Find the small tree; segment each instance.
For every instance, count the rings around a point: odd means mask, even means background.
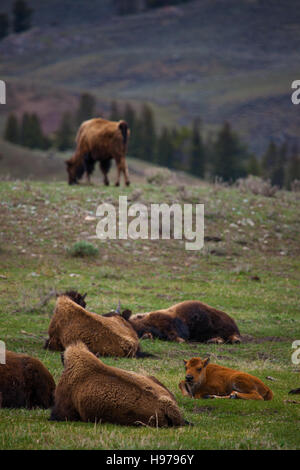
[[[263,178],[267,179],[271,179],[272,175],[272,171],[274,168],[276,164],[278,156],[278,150],[276,144],[271,140],[268,145],[267,149],[262,158],[262,174]]]
[[[83,93],[80,98],[78,109],[76,113],[76,125],[80,125],[83,121],[90,119],[94,117],[96,101],[94,97],[91,94],[87,93]]]
[[[8,35],[9,28],[9,24],[8,15],[3,13],[0,13],[0,40],[4,38],[4,37]]]
[[[205,149],[200,132],[200,123],[198,119],[195,119],[193,123],[192,135],[191,140],[190,165],[190,169],[191,173],[204,179],[205,169]]]
[[[50,145],[50,141],[44,136],[41,125],[39,117],[34,113],[32,114],[24,113],[22,119],[20,134],[20,144],[26,147],[32,148],[47,149]]]
[[[120,118],[120,113],[117,102],[115,101],[114,100],[111,104],[110,120],[113,121],[118,121]]]
[[[64,151],[69,149],[73,147],[74,143],[74,135],[72,123],[72,118],[69,112],[67,112],[63,114],[60,125],[56,133],[56,137],[55,142],[56,146],[59,150]]]
[[[257,158],[254,154],[251,154],[247,165],[247,173],[254,176],[260,176],[261,174],[261,167],[260,163]]]
[[[144,104],[142,108],[140,120],[141,120],[141,124],[142,144],[141,154],[140,158],[148,161],[153,162],[154,160],[156,141],[156,133],[155,128],[154,117],[152,109],[148,104]]]
[[[291,189],[291,186],[294,180],[300,180],[300,156],[297,145],[294,145],[290,156],[287,160],[286,166],[285,169],[285,177],[284,184],[287,189]]]
[[[214,148],[214,165],[213,172],[214,176],[220,177],[225,181],[234,181],[240,177],[245,176],[246,172],[244,166],[244,160],[248,155],[246,150],[241,143],[238,138],[233,132],[229,123],[225,122],[218,134],[217,137]]]
[[[285,168],[287,160],[287,143],[285,142],[279,147],[277,152],[276,153],[276,158],[274,166],[271,170],[271,181],[272,185],[275,185],[281,188],[284,184],[285,176]]]
[[[11,113],[8,117],[6,123],[5,129],[4,132],[4,139],[12,143],[17,144],[19,143],[19,127],[17,118],[15,114]]]
[[[130,129],[133,129],[135,125],[136,118],[136,114],[134,109],[128,102],[125,107],[124,114],[124,119],[127,123]]]
[[[160,165],[165,166],[172,169],[173,161],[172,163],[173,157],[174,149],[172,141],[172,137],[171,133],[168,128],[164,127],[163,128],[157,140],[157,146],[155,162]]]
[[[13,28],[16,33],[19,33],[27,30],[30,29],[31,25],[31,18],[33,10],[29,7],[28,6],[26,1],[24,0],[16,0],[13,5]]]

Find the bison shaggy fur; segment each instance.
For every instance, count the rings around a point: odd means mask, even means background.
[[[45,344],[45,348],[52,350],[61,351],[65,350],[67,346],[79,340],[86,344],[90,351],[101,356],[132,357],[139,355],[139,340],[137,334],[131,325],[123,318],[119,316],[108,318],[88,311],[70,299],[68,296],[62,295],[57,298],[54,314],[51,320],[48,331],[49,337]]]
[[[81,341],[68,347],[64,354],[64,371],[58,384],[55,395],[55,403],[51,415],[51,420],[80,420],[86,422],[107,422],[124,425],[175,426],[185,425],[185,423],[174,397],[155,377],[141,375],[114,367],[108,366],[94,356]]]
[[[24,407],[29,409],[38,407],[47,409],[53,405],[55,385],[54,379],[50,373],[41,362],[37,359],[24,354],[18,354],[10,351],[6,351],[6,364],[0,364],[0,394],[2,403],[1,406],[7,408],[19,408]]]
[[[228,342],[233,343],[241,341],[240,334],[238,327],[234,320],[227,314],[208,305],[199,301],[184,301],[168,308],[143,314],[138,314],[131,317],[130,322],[140,337],[151,336],[172,341],[176,341],[180,342],[185,340],[203,342],[213,342],[217,343]]]
[[[66,162],[69,184],[76,184],[86,171],[88,179],[94,168],[95,163],[99,160],[100,168],[104,176],[104,184],[109,185],[108,175],[112,158],[116,161],[117,169],[117,179],[115,184],[119,187],[121,172],[124,176],[126,185],[130,184],[126,159],[126,154],[128,143],[129,133],[128,124],[124,121],[111,121],[100,118],[93,118],[82,123],[77,133],[76,140],[76,149],[74,155]]]

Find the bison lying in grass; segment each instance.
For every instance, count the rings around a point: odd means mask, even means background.
[[[209,358],[202,360],[199,358],[193,358],[188,361],[184,361],[186,373],[185,381],[180,382],[179,387],[183,395],[195,398],[212,398],[258,400],[272,400],[273,394],[271,390],[259,379],[249,374],[214,364],[209,364]]]
[[[193,341],[215,343],[219,344],[224,342],[235,343],[241,342],[240,332],[235,322],[229,315],[222,311],[216,309],[199,301],[184,301],[168,308],[147,313],[134,315],[130,319],[131,324],[138,334],[139,337],[156,337],[167,340],[180,342],[187,341]]]
[[[73,156],[66,162],[69,184],[76,184],[86,171],[88,179],[94,168],[95,163],[99,161],[100,167],[104,177],[105,186],[110,184],[107,176],[111,163],[111,159],[115,159],[117,166],[117,175],[116,186],[119,186],[121,173],[123,173],[126,185],[130,185],[126,159],[126,155],[129,133],[128,126],[125,121],[110,121],[99,118],[95,118],[83,122],[78,131],[76,138],[76,150]]]
[[[60,295],[57,300],[55,310],[48,329],[49,339],[46,340],[45,347],[51,350],[62,351],[69,345],[79,340],[86,344],[92,353],[102,356],[131,357],[144,357],[149,355],[140,351],[138,336],[130,323],[120,316],[116,316],[109,318],[88,311],[72,300],[66,295]]]
[[[37,407],[44,408],[48,408],[52,406],[54,397],[55,383],[52,376],[42,363],[37,359],[24,354],[18,354],[10,351],[6,351],[6,364],[0,364],[0,386],[1,406],[9,408],[18,408],[23,407],[31,409]]]
[[[126,425],[175,426],[185,425],[185,423],[174,397],[156,378],[142,375],[106,365],[92,354],[83,343],[79,342],[68,347],[64,354],[64,371],[58,384],[55,395],[55,402],[50,419],[59,421],[70,420],[80,420],[86,422],[96,422],[100,421]]]

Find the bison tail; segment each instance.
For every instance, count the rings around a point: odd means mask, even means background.
[[[123,138],[124,145],[128,144],[127,143],[128,137],[128,125],[125,120],[124,122],[122,119],[119,124],[119,128],[121,131]]]

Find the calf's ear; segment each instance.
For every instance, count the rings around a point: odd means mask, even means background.
[[[203,360],[203,367],[206,367],[210,361],[210,359],[208,356],[207,358]]]
[[[188,361],[184,359],[183,361],[184,365],[186,365]]]

